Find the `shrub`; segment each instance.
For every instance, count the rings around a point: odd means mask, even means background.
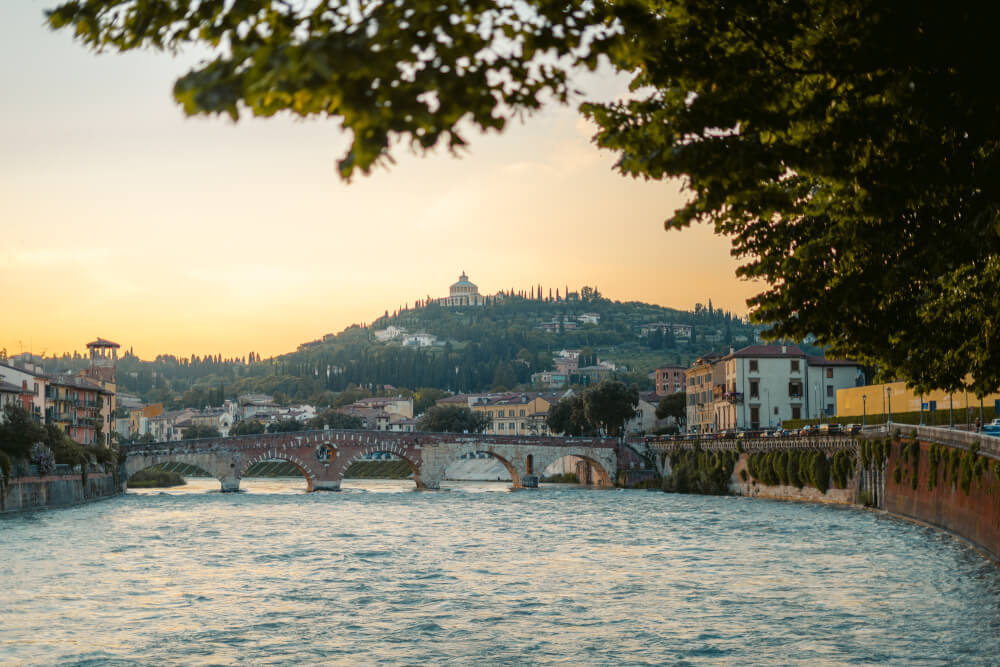
[[[36,443],[31,447],[30,462],[38,467],[39,474],[43,476],[51,473],[55,468],[56,463],[52,452],[48,447],[41,443]]]
[[[704,452],[696,449],[676,453],[671,458],[671,473],[663,478],[662,487],[663,491],[681,493],[693,493],[707,495],[723,495],[728,493],[729,483],[738,455],[734,452]]]
[[[9,484],[12,466],[12,463],[10,458],[4,451],[0,450],[0,472],[3,478],[4,486],[8,486]]]

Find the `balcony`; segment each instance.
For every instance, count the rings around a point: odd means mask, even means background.
[[[732,404],[742,404],[744,400],[744,396],[742,392],[727,392],[723,394],[723,399],[728,402]]]

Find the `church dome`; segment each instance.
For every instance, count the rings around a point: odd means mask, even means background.
[[[477,294],[478,290],[477,286],[469,281],[467,276],[463,270],[463,272],[458,281],[450,286],[450,292],[452,296],[458,295]]]

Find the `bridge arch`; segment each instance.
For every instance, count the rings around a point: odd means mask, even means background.
[[[347,471],[353,463],[365,457],[380,453],[389,454],[405,461],[411,468],[413,475],[413,481],[418,489],[426,488],[421,476],[421,465],[405,450],[395,446],[376,443],[364,447],[351,455],[337,461],[341,483]]]
[[[243,479],[251,468],[258,463],[270,461],[284,461],[293,465],[303,476],[307,483],[307,491],[310,492],[314,490],[317,475],[310,465],[297,456],[285,452],[273,451],[271,452],[264,452],[248,458],[244,461],[237,476],[239,480]]]
[[[486,454],[501,463],[507,471],[510,476],[513,488],[522,488],[522,475],[515,464],[513,457],[509,458],[502,455],[493,449],[479,445],[467,445],[455,449],[449,460],[445,465],[441,472],[442,479],[444,477],[449,466],[453,463],[474,454]]]
[[[558,452],[539,461],[536,465],[537,474],[541,475],[546,474],[553,465],[571,457],[587,465],[590,473],[590,479],[581,478],[580,472],[576,472],[580,484],[604,488],[613,486],[612,478],[609,469],[609,462],[601,460],[587,452],[570,450],[563,452]]]
[[[219,481],[223,491],[233,491],[238,490],[238,479],[234,478],[232,466],[229,461],[213,455],[185,453],[157,453],[141,455],[129,455],[123,468],[123,474],[120,481],[124,492],[127,488],[128,479],[140,471],[171,464],[183,464],[200,470]]]

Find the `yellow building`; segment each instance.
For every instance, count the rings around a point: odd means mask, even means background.
[[[952,410],[955,423],[974,423],[979,417],[979,410],[982,403],[986,419],[992,418],[1000,393],[994,393],[984,397],[981,402],[972,392],[949,393],[944,391],[933,391],[920,395],[907,387],[904,381],[886,383],[837,390],[837,418],[856,418],[859,423],[864,416],[883,418],[890,412],[894,415],[905,413],[920,413],[922,404],[928,406],[923,410],[928,413],[932,406],[938,414],[934,422],[947,425],[949,410]]]
[[[436,404],[467,407],[474,412],[488,415],[492,422],[485,432],[489,434],[514,436],[531,435],[552,435],[545,421],[549,408],[560,400],[563,394],[557,393],[519,392],[515,393],[459,395],[439,400]]]

